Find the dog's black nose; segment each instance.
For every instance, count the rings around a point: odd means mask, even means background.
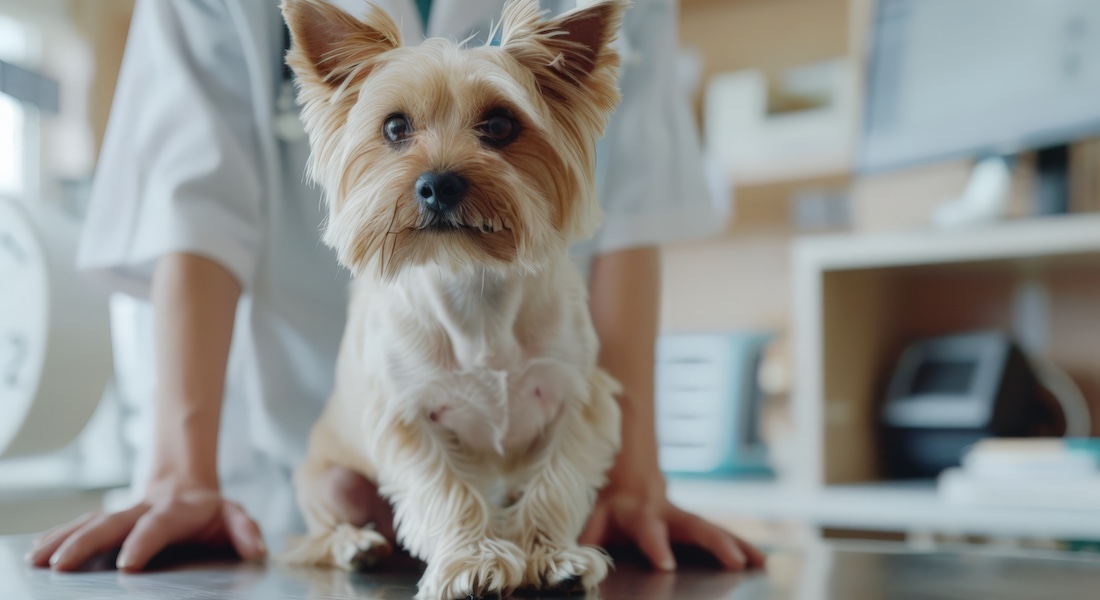
[[[416,183],[416,198],[427,209],[438,212],[447,212],[453,210],[462,200],[466,193],[468,185],[465,179],[452,172],[437,173],[433,172],[421,174]]]

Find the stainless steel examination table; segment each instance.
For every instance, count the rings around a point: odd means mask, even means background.
[[[700,567],[689,567],[676,574],[652,574],[623,560],[599,592],[602,600],[1017,600],[1100,600],[1100,555],[994,550],[969,547],[947,551],[918,552],[890,543],[818,543],[806,548],[771,550],[767,571],[734,575]],[[121,574],[110,568],[111,557],[90,563],[84,572],[62,574],[27,566],[22,558],[30,545],[30,537],[0,538],[0,600],[93,600],[156,599],[247,600],[342,599],[391,600],[412,598],[419,573],[415,563],[399,564],[382,573],[351,574],[330,570],[290,569],[275,565],[242,564],[205,555],[201,561],[186,552],[160,559],[155,571],[138,574]]]

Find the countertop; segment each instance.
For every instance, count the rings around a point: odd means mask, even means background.
[[[843,543],[814,543],[812,547],[770,551],[767,572],[740,574],[723,573],[700,567],[688,568],[676,574],[652,574],[621,559],[616,570],[602,586],[599,597],[605,600],[998,600],[1093,599],[1100,586],[1100,555],[1048,552],[1023,552],[969,547],[946,551],[918,552],[893,543]],[[110,568],[110,557],[92,564],[84,572],[62,574],[28,567],[21,557],[30,547],[29,537],[0,538],[0,597],[4,600],[93,600],[158,599],[244,600],[347,599],[391,600],[412,598],[419,574],[416,564],[397,565],[385,573],[351,574],[333,570],[289,569],[273,565],[243,564],[185,553],[160,559],[159,570],[140,574],[121,574]]]

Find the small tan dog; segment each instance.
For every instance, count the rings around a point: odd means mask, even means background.
[[[593,589],[606,575],[610,562],[604,551],[576,543],[619,446],[618,384],[596,365],[598,342],[588,313],[586,285],[567,253],[571,243],[592,235],[603,217],[594,190],[595,145],[618,101],[618,56],[611,47],[628,2],[604,0],[548,21],[534,0],[519,0],[507,5],[496,33],[500,46],[470,47],[436,38],[417,46],[402,46],[398,26],[376,6],[360,21],[321,0],[283,0],[293,43],[287,60],[298,76],[304,118],[312,147],[310,174],[323,187],[331,213],[323,238],[356,275],[332,398],[312,434],[307,457],[294,479],[310,533],[284,556],[289,562],[359,568],[386,556],[392,548],[376,531],[340,522],[321,494],[321,479],[332,466],[348,467],[375,481],[394,507],[398,541],[429,565],[419,584],[420,599],[441,600],[571,584]]]

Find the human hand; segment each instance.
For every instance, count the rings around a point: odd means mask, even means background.
[[[657,570],[670,571],[677,569],[670,543],[696,546],[710,553],[726,570],[738,570],[764,567],[766,556],[748,543],[725,530],[699,517],[678,508],[667,499],[665,481],[658,472],[633,477],[613,479],[601,492],[583,533],[580,538],[580,543],[600,545],[629,542],[637,546]]]
[[[380,493],[376,484],[358,472],[341,466],[333,466],[326,472],[318,493],[322,494],[335,517],[340,521],[360,528],[369,525],[396,547],[397,543],[392,505]]]
[[[140,571],[158,553],[170,545],[184,543],[217,546],[231,545],[243,560],[259,560],[267,553],[259,528],[240,505],[224,498],[216,488],[205,486],[183,488],[161,486],[152,488],[146,499],[129,509],[109,514],[96,511],[85,515],[67,524],[56,527],[37,540],[27,557],[34,566],[43,567],[48,565],[58,571],[76,570],[95,555],[121,547],[117,561],[118,569],[131,572]]]

